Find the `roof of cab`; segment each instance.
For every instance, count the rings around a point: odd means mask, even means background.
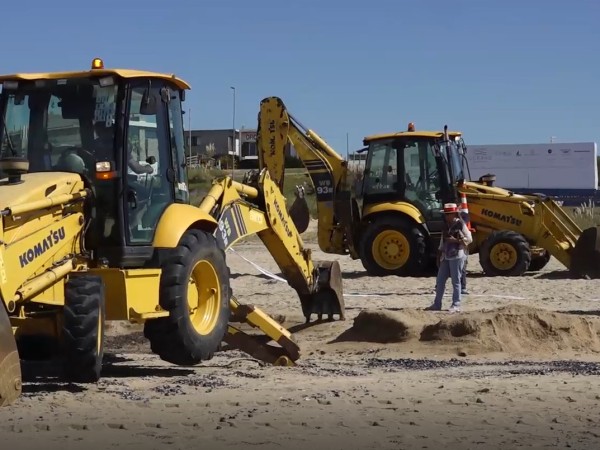
[[[80,71],[40,73],[21,73],[5,75],[0,75],[0,82],[9,81],[29,81],[42,79],[51,80],[98,77],[109,76],[114,76],[127,79],[132,78],[157,78],[172,82],[180,89],[192,89],[188,83],[172,74],[167,74],[155,72],[126,69],[90,69],[92,70]]]
[[[404,131],[392,133],[388,133],[372,135],[366,137],[362,140],[365,144],[372,141],[386,139],[404,137],[409,137],[417,138],[421,137],[426,138],[442,138],[444,134],[443,131],[425,131],[419,130],[417,131]],[[448,131],[449,137],[458,137],[462,136],[462,133],[458,131]]]

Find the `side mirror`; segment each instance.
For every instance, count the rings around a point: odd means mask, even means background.
[[[145,115],[156,115],[157,109],[156,101],[156,97],[151,93],[150,88],[149,88],[144,91],[141,102],[140,107],[140,114]]]

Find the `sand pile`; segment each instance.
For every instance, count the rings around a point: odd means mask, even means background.
[[[385,343],[419,343],[430,346],[442,347],[450,345],[454,348],[458,345],[470,354],[492,352],[548,354],[559,351],[580,351],[588,353],[600,352],[600,324],[598,320],[571,314],[555,312],[521,305],[512,305],[489,311],[464,312],[456,315],[412,310],[392,311],[363,311],[355,318],[353,326],[339,337],[337,341],[347,341]]]

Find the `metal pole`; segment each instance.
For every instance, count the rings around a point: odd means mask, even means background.
[[[235,140],[236,136],[235,129],[235,118],[236,96],[236,88],[233,86],[229,87],[232,89],[233,93],[233,110],[232,137],[232,164],[231,173],[232,179],[234,175],[235,155]]]
[[[188,122],[189,142],[189,152],[190,164],[191,166],[192,160],[192,139],[191,120],[191,108],[189,108],[188,111],[189,116],[188,118]]]
[[[349,134],[347,131],[346,136],[346,140],[347,160],[349,160]]]

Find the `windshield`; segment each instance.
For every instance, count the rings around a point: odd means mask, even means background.
[[[114,119],[116,108],[117,86],[113,83],[102,87],[97,79],[68,79],[66,80],[6,81],[2,87],[1,101],[2,109],[2,126],[0,126],[0,157],[17,156],[27,158],[30,165],[29,172],[38,172],[58,170],[82,173],[88,175],[95,170],[95,162],[97,158],[101,160],[114,160],[112,153],[114,146]]]
[[[465,179],[465,173],[464,175],[463,165],[462,146],[460,141],[450,141],[448,147],[443,144],[441,145],[444,150],[444,154],[449,162],[454,180],[454,182]]]

